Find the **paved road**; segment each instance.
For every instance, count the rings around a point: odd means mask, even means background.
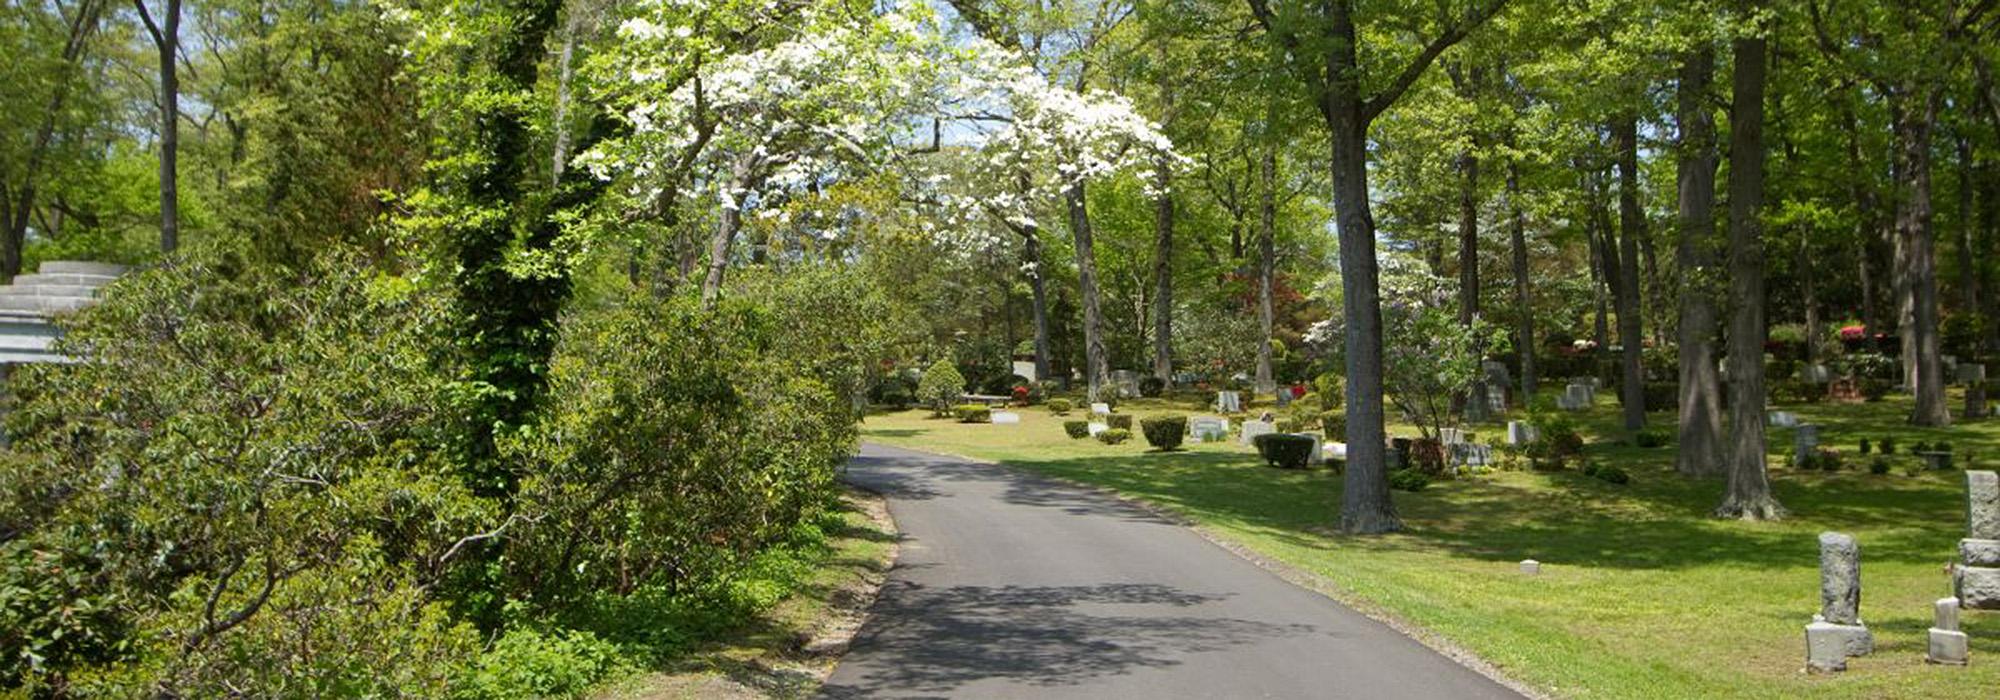
[[[821,693],[828,698],[896,697],[953,698],[1519,698],[1514,692],[1331,600],[1294,586],[1168,521],[1114,499],[1001,467],[868,444],[851,464],[850,481],[888,495],[890,509],[906,539],[897,563],[870,618]]]

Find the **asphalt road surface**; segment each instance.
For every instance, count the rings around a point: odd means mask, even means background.
[[[1451,698],[1518,698],[1517,693],[1324,596],[1299,588],[1168,521],[1113,498],[999,466],[867,444],[850,465],[849,481],[884,494],[904,538],[901,555],[863,628],[821,692],[825,698]]]

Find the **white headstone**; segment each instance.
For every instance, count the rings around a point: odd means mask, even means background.
[[[1508,421],[1508,427],[1507,440],[1509,445],[1526,445],[1536,440],[1538,436],[1536,429],[1531,425],[1522,421]]]
[[[1091,413],[1095,415],[1111,415],[1111,407],[1106,403],[1101,402],[1091,403]]]
[[[1578,410],[1592,406],[1594,402],[1594,388],[1589,385],[1580,383],[1572,383],[1566,387],[1566,393],[1572,405]]]
[[[1216,411],[1226,413],[1238,413],[1242,411],[1240,396],[1239,392],[1233,391],[1221,391],[1217,393]]]
[[[1345,461],[1347,454],[1347,444],[1338,442],[1327,443],[1323,449],[1324,459],[1338,460]]]
[[[1021,417],[1018,413],[1002,411],[997,411],[990,414],[992,424],[1017,424],[1021,422]]]
[[[1240,438],[1243,445],[1252,445],[1255,437],[1259,435],[1275,433],[1275,423],[1264,421],[1245,421],[1242,425],[1242,430]]]
[[[1790,428],[1799,426],[1799,419],[1797,415],[1793,413],[1784,411],[1772,411],[1769,415],[1769,425],[1773,427],[1779,427]]]
[[[1828,367],[1824,365],[1814,364],[1802,368],[1800,376],[1803,381],[1814,384],[1825,384],[1831,382],[1831,373]]]
[[[1529,575],[1539,575],[1541,571],[1541,564],[1537,560],[1531,559],[1524,559],[1519,565],[1521,573]]]
[[[1092,422],[1088,424],[1088,434],[1093,437],[1109,429],[1108,423]]]
[[[1456,428],[1440,428],[1439,441],[1446,446],[1460,444],[1465,443],[1464,433],[1462,429]]]
[[[1023,377],[1031,382],[1038,381],[1039,378],[1036,372],[1036,363],[1032,361],[1024,361],[1016,360],[1012,362],[1012,370],[1013,374]]]
[[[1323,443],[1322,435],[1315,433],[1295,433],[1299,435],[1311,438],[1313,442],[1308,458],[1308,465],[1317,465],[1324,463],[1324,457],[1321,447]]]
[[[1227,419],[1213,416],[1198,416],[1190,419],[1189,428],[1195,442],[1220,441],[1226,439],[1229,431],[1229,425]]]

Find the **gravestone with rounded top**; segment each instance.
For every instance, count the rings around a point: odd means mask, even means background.
[[[1967,537],[1960,542],[1960,561],[1953,569],[1955,595],[1964,608],[1982,610],[2000,610],[2000,475],[1992,471],[1967,471]]]

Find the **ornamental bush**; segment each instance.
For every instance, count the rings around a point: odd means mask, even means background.
[[[1602,465],[1592,472],[1591,476],[1609,483],[1622,485],[1630,482],[1630,475],[1621,468],[1614,465]]]
[[[952,406],[964,394],[965,379],[950,359],[940,359],[924,372],[919,382],[917,394],[918,400],[932,410],[934,417],[944,417],[952,415]]]
[[[1427,488],[1431,481],[1430,477],[1417,469],[1409,468],[1392,471],[1389,475],[1389,484],[1392,489],[1405,491],[1414,493]]]
[[[991,423],[991,408],[981,404],[965,404],[954,407],[954,413],[959,423]]]
[[[1068,399],[1057,398],[1048,400],[1046,405],[1051,414],[1059,416],[1067,415],[1073,408],[1072,404]]]
[[[1113,429],[1125,430],[1129,432],[1134,426],[1133,416],[1130,414],[1118,414],[1114,413],[1105,417],[1105,422],[1107,426]]]
[[[1131,431],[1126,429],[1113,428],[1102,431],[1096,436],[1099,441],[1108,445],[1116,445],[1127,441],[1131,436]]]
[[[1289,469],[1304,469],[1309,466],[1314,440],[1307,436],[1282,433],[1271,433],[1256,436],[1253,440],[1253,445],[1270,466]]]
[[[1662,429],[1647,429],[1636,432],[1633,436],[1633,444],[1642,448],[1655,448],[1667,445],[1672,442],[1672,436],[1666,431]]]
[[[1187,430],[1187,416],[1177,415],[1146,418],[1140,421],[1144,436],[1149,445],[1161,451],[1172,451],[1178,449],[1182,443]]]
[[[1089,422],[1082,420],[1070,420],[1063,423],[1066,434],[1073,439],[1078,439],[1089,437]]]

